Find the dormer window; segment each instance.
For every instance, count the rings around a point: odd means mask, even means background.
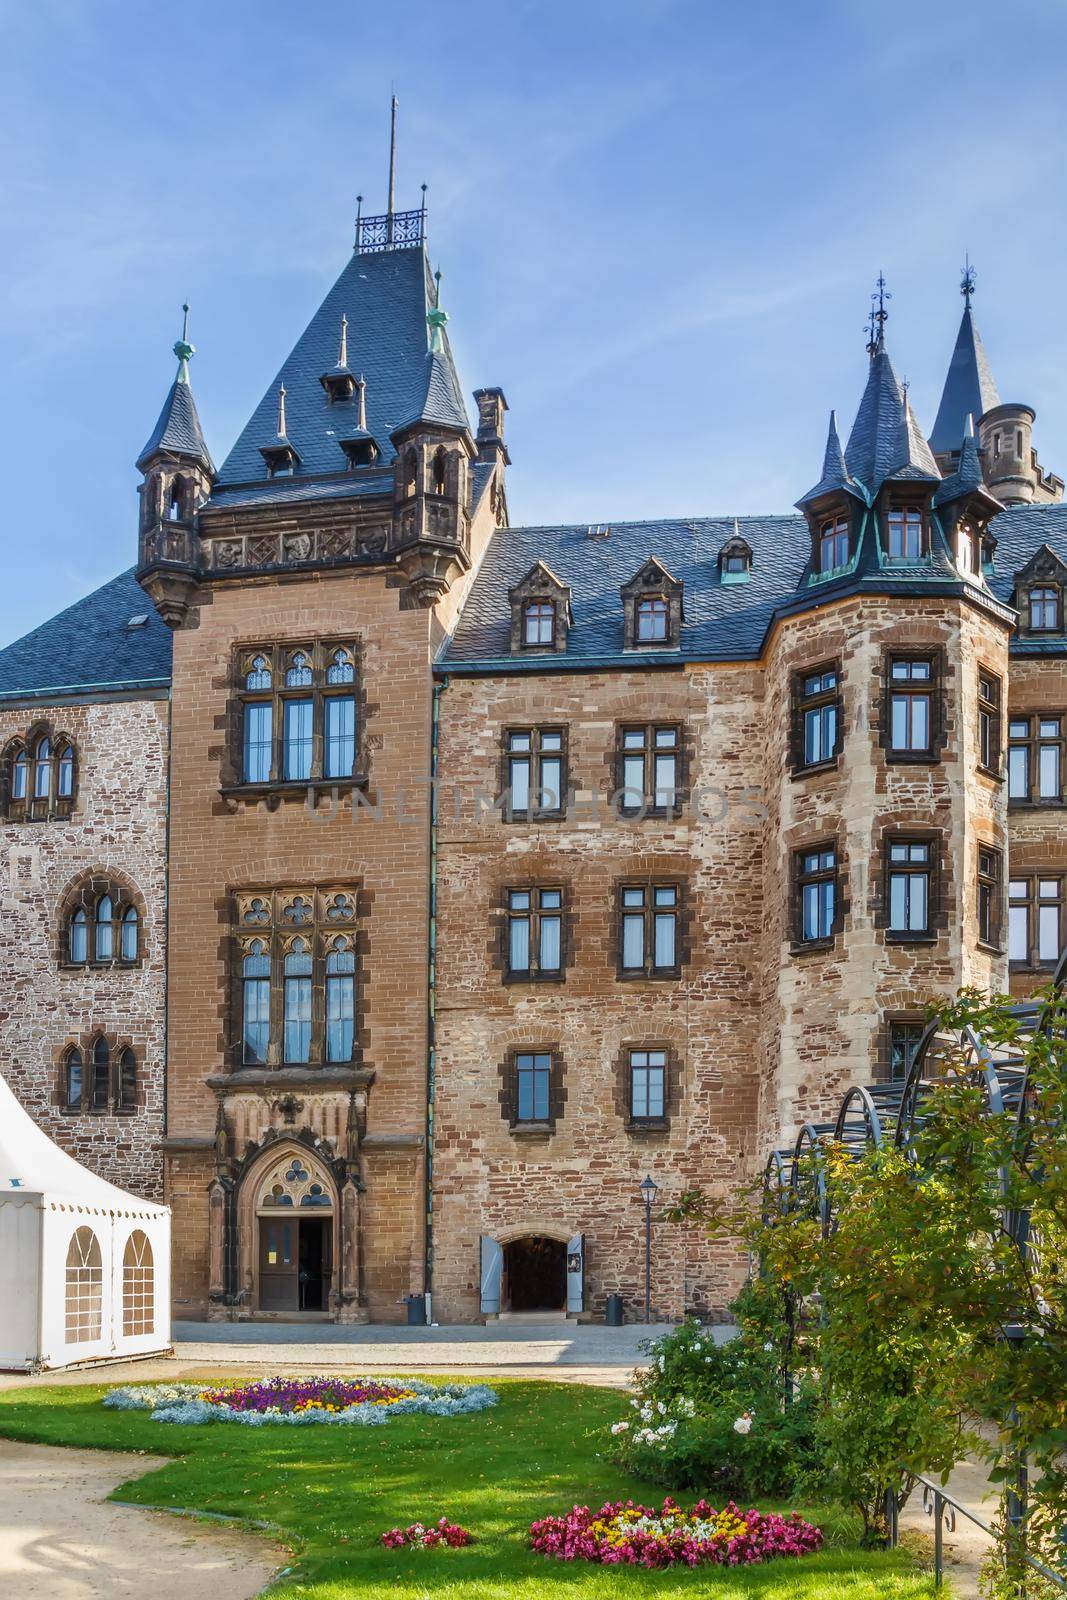
[[[523,608],[523,644],[528,647],[551,646],[554,641],[556,608],[553,602],[545,599],[535,599],[527,602]]]
[[[982,558],[983,542],[981,533],[968,523],[961,523],[958,532],[958,550],[957,559],[960,570],[967,576],[980,577],[982,573]]]
[[[921,560],[923,555],[923,512],[917,507],[898,508],[890,509],[887,519],[887,554],[889,560],[905,562]]]
[[[736,536],[723,546],[719,556],[720,579],[723,584],[733,584],[746,582],[750,574],[752,562],[752,552],[747,542]]]
[[[818,542],[818,568],[821,573],[826,574],[847,566],[850,556],[850,534],[849,519],[845,516],[836,516],[822,522],[819,527]]]
[[[638,643],[663,643],[668,639],[669,619],[669,605],[665,598],[657,596],[638,599],[636,606],[636,620],[635,635]]]
[[[378,458],[378,448],[374,440],[368,437],[358,437],[339,441],[340,447],[345,453],[349,470],[373,466]]]
[[[572,623],[569,587],[542,561],[538,560],[521,581],[508,590],[511,612],[510,649],[514,653],[524,650],[564,652],[567,647],[568,630]]]
[[[1056,632],[1060,629],[1061,592],[1058,587],[1043,586],[1030,589],[1028,603],[1029,630],[1035,632],[1039,631]]]

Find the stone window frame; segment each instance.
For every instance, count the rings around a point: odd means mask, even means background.
[[[612,751],[611,772],[615,814],[627,820],[642,820],[646,818],[677,819],[682,816],[688,797],[688,780],[692,753],[685,723],[674,719],[645,721],[634,718],[616,721]],[[657,733],[673,731],[675,735],[673,752],[675,764],[674,803],[668,806],[655,805],[655,740]],[[624,779],[626,760],[638,754],[642,755],[644,799],[639,806],[625,804],[625,797],[629,792]],[[641,752],[625,748],[625,736],[638,733],[644,737]]]
[[[945,883],[945,854],[943,833],[936,829],[891,825],[882,830],[880,847],[881,869],[877,882],[877,897],[874,908],[873,925],[882,931],[887,944],[911,946],[934,944],[949,927],[949,913]],[[929,856],[924,871],[927,881],[927,925],[923,931],[890,929],[890,878],[900,865],[891,861],[891,845],[923,844],[929,847]]]
[[[55,1103],[64,1117],[97,1116],[129,1117],[143,1110],[145,1105],[144,1060],[130,1038],[97,1027],[78,1037],[69,1036],[55,1055],[56,1084]],[[81,1096],[78,1104],[71,1104],[69,1093],[69,1071],[74,1054],[78,1055],[81,1072]],[[107,1050],[106,1094],[102,1097],[98,1094],[96,1069],[100,1064],[95,1057],[101,1043]],[[132,1067],[132,1093],[128,1093],[126,1072]]]
[[[224,795],[306,794],[308,790],[342,791],[366,787],[368,780],[368,721],[370,710],[366,699],[363,642],[357,634],[246,641],[234,645],[231,653],[230,692],[227,721],[229,735],[224,760],[221,789]],[[332,698],[352,698],[355,703],[355,757],[353,771],[347,776],[325,777],[325,701]],[[287,701],[312,699],[312,744],[311,775],[307,778],[284,778],[284,707]],[[271,774],[268,780],[246,781],[244,775],[245,706],[256,703],[271,703]],[[331,661],[339,650],[349,653],[354,673],[351,682],[332,685],[326,680]],[[286,685],[285,677],[294,657],[302,653],[311,657],[312,682],[308,685]],[[267,659],[272,679],[269,689],[248,689],[245,684],[254,659],[261,656]]]
[[[978,723],[977,729],[978,751],[977,767],[982,774],[997,781],[1004,781],[1004,698],[1002,677],[980,662],[977,668],[977,689]]]
[[[636,1137],[661,1135],[669,1132],[673,1116],[679,1111],[682,1095],[682,1068],[677,1049],[673,1042],[661,1036],[631,1038],[623,1041],[615,1058],[613,1078],[614,1082],[613,1104],[627,1134]],[[640,1050],[649,1051],[656,1050],[665,1052],[664,1115],[658,1118],[634,1118],[632,1109],[631,1053]]]
[[[68,820],[74,812],[78,797],[81,761],[76,741],[72,735],[45,720],[38,720],[29,726],[24,735],[17,735],[8,741],[0,758],[0,812],[8,823]],[[48,794],[38,799],[35,794],[38,763],[36,753],[45,739],[49,745],[49,754],[46,758],[49,772]],[[70,793],[63,795],[58,793],[61,758],[67,751],[71,758]],[[19,798],[14,797],[16,763],[21,755],[26,756],[25,795]]]
[[[351,1070],[362,1065],[367,1040],[366,983],[368,897],[359,883],[233,890],[231,895],[229,953],[230,1035],[226,1055],[233,1074],[299,1070],[314,1075],[329,1069]],[[355,965],[352,1057],[345,1061],[328,1061],[326,1034],[326,963],[331,940],[339,935],[351,939]],[[284,961],[297,937],[306,939],[311,947],[311,1032],[308,1061],[284,1061]],[[247,950],[257,939],[266,943],[269,960],[269,1015],[267,1060],[262,1062],[245,1061],[243,960]]]
[[[631,579],[620,588],[623,611],[623,641],[625,650],[642,651],[670,651],[679,649],[681,625],[684,620],[683,593],[684,587],[655,556],[650,556],[640,567]],[[664,601],[667,609],[666,636],[663,640],[641,640],[638,636],[638,608],[641,600],[657,599]]]
[[[512,655],[548,655],[566,652],[570,628],[573,624],[570,587],[561,580],[544,561],[538,559],[521,580],[507,591],[511,610],[509,648]],[[525,636],[526,607],[533,602],[546,602],[553,606],[552,638],[549,642],[527,643]]]
[[[567,1098],[565,1061],[559,1044],[543,1042],[522,1042],[510,1046],[497,1068],[501,1085],[498,1096],[502,1116],[512,1135],[518,1137],[546,1137],[554,1133],[563,1116]],[[546,1054],[550,1057],[549,1100],[548,1120],[538,1122],[520,1121],[518,1117],[518,1056]]]
[[[1009,871],[1007,887],[1008,940],[1009,970],[1015,972],[1052,972],[1060,958],[1044,959],[1040,958],[1040,933],[1039,914],[1042,906],[1055,906],[1057,910],[1058,930],[1058,950],[1062,953],[1067,925],[1067,876],[1062,869],[1052,868],[1046,869],[1029,867],[1017,872]],[[1027,952],[1025,958],[1012,958],[1010,954],[1010,926],[1011,910],[1020,908],[1025,910],[1027,934]],[[1056,895],[1052,897],[1039,895],[1039,882],[1056,882],[1058,886]],[[1012,886],[1020,882],[1025,886],[1024,895],[1012,895]]]
[[[59,938],[57,960],[60,970],[74,972],[141,969],[147,958],[146,906],[142,896],[132,883],[107,870],[101,869],[82,876],[64,895],[58,920]],[[96,909],[105,894],[112,902],[112,957],[98,958],[96,954]],[[74,917],[78,911],[85,911],[87,956],[84,961],[74,960],[71,954],[71,936]],[[122,955],[123,935],[127,914],[131,911],[136,913],[137,939],[137,956],[128,959]]]
[[[502,890],[499,917],[500,926],[499,959],[503,982],[507,985],[553,983],[565,983],[567,967],[573,964],[571,945],[572,911],[568,884],[556,879],[532,881],[509,881]],[[560,959],[558,968],[540,970],[539,961],[541,908],[533,902],[545,891],[560,894]],[[528,893],[532,899],[529,912],[531,965],[527,970],[512,969],[510,962],[510,933],[512,914],[510,900],[512,893]]]
[[[1055,708],[1033,711],[1008,711],[1008,804],[1010,809],[1061,809],[1067,801],[1067,714]],[[1058,793],[1053,796],[1040,795],[1041,752],[1045,747],[1057,750],[1058,776]],[[1026,751],[1027,777],[1027,796],[1020,796],[1011,794],[1012,754],[1021,749]],[[1058,723],[1058,732],[1054,735],[1041,735],[1042,723]],[[1025,735],[1013,733],[1013,729],[1023,723],[1028,727]]]
[[[838,657],[793,670],[791,683],[790,767],[793,778],[803,778],[814,774],[832,770],[839,766],[844,740],[844,708],[841,661]],[[833,705],[837,713],[833,755],[820,761],[808,763],[805,759],[805,720],[807,712]],[[806,694],[804,688],[806,681],[817,677],[822,678],[831,672],[836,676],[833,689]]]
[[[883,1014],[883,1026],[879,1034],[876,1066],[874,1074],[876,1081],[894,1081],[904,1083],[904,1078],[893,1078],[892,1069],[893,1043],[893,1030],[898,1027],[917,1028],[921,1036],[928,1024],[928,1019],[922,1012],[913,1010],[892,1010]]]
[[[623,874],[615,881],[614,894],[613,940],[617,981],[628,983],[678,981],[688,961],[692,913],[689,901],[688,887],[683,877],[676,872]],[[654,964],[656,911],[654,896],[656,889],[669,889],[675,890],[676,897],[673,910],[675,963],[670,967],[657,968]],[[633,914],[633,908],[624,908],[624,892],[638,889],[645,891],[645,903],[641,909],[644,919],[644,963],[640,968],[624,966],[624,914]]]
[[[948,718],[946,700],[948,674],[947,653],[943,645],[918,643],[908,646],[885,646],[882,655],[881,725],[879,731],[879,742],[886,762],[896,765],[934,765],[940,763],[948,737]],[[891,744],[892,700],[894,693],[930,694],[929,743],[925,750],[895,750]],[[905,661],[929,661],[930,676],[926,687],[909,690],[900,688],[907,680],[893,680],[892,673],[894,662]]]
[[[791,953],[795,955],[823,952],[834,949],[843,929],[845,916],[848,909],[845,892],[847,880],[842,848],[838,838],[833,834],[819,836],[793,847],[791,853],[790,919],[792,928]],[[812,881],[832,881],[834,885],[834,914],[830,935],[811,939],[803,937],[803,888]],[[834,851],[834,865],[832,869],[822,869],[815,875],[802,870],[803,857],[830,850]]]
[[[527,823],[563,820],[567,814],[570,796],[569,729],[567,724],[561,722],[540,724],[506,724],[501,731],[501,747],[500,790],[502,820],[507,823]],[[512,760],[528,754],[530,767],[529,794],[533,796],[543,795],[542,758],[545,754],[551,759],[559,758],[560,772],[558,803],[554,808],[529,807],[522,809],[510,805]],[[529,737],[531,742],[529,752],[511,750],[511,738],[516,735]],[[560,736],[559,751],[542,749],[544,735]]]
[[[1005,928],[1004,904],[1005,884],[1004,864],[1005,860],[1004,851],[997,846],[978,841],[976,849],[975,903],[977,930],[976,942],[980,948],[999,955],[1002,951]],[[988,924],[985,907],[989,907]]]

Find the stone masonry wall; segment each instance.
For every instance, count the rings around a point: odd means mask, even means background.
[[[1067,846],[1064,835],[1064,807],[1056,804],[1029,805],[1010,802],[1008,812],[1011,875],[1067,874]],[[1008,716],[1038,715],[1062,716],[1067,727],[1067,662],[1053,658],[1015,658],[1012,663],[1011,678],[1008,696]],[[1021,997],[1029,996],[1049,981],[1052,974],[1051,966],[1027,966],[1013,964],[1010,970],[1010,988],[1012,993]]]
[[[0,748],[43,721],[75,741],[78,761],[77,799],[70,819],[0,823],[3,914],[0,936],[0,1070],[38,1123],[58,1144],[104,1178],[148,1199],[163,1197],[161,1142],[164,1117],[164,1009],[167,702],[149,699],[97,704],[0,708]],[[60,962],[64,951],[63,908],[78,884],[88,877],[111,878],[133,891],[142,914],[143,962],[137,967],[73,968]],[[62,1057],[67,1045],[79,1045],[86,1061],[91,1038],[103,1033],[113,1051],[132,1046],[138,1065],[137,1108],[131,1113],[67,1112],[62,1082]]]

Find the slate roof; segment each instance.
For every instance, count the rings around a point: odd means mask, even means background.
[[[844,489],[860,500],[866,500],[865,490],[850,474],[846,464],[838,430],[836,412],[831,411],[821,477],[818,483],[795,503],[801,507],[839,489]]]
[[[996,384],[968,304],[963,314],[937,414],[929,439],[931,449],[940,454],[958,451],[963,437],[967,415],[972,416],[975,425],[983,413],[1000,403]]]
[[[879,344],[871,360],[868,378],[845,450],[845,459],[849,473],[861,482],[871,501],[885,481],[910,478],[939,480],[941,475],[930,449],[913,417],[884,343]]]
[[[191,387],[188,381],[186,363],[181,361],[179,372],[167,396],[157,422],[136,463],[139,470],[159,450],[201,461],[211,471],[215,470],[201,427]]]
[[[172,635],[135,579],[132,567],[0,652],[0,699],[31,697],[165,687],[171,677]],[[132,629],[128,625],[132,617],[148,617],[143,625]]]
[[[396,456],[389,438],[397,428],[419,418],[469,427],[446,335],[441,332],[442,350],[431,354],[426,317],[434,296],[427,258],[421,247],[364,254],[354,253],[270,384],[220,470],[213,500],[233,485],[263,482],[266,470],[259,450],[277,440],[278,386],[286,386],[286,435],[300,457],[300,469],[279,491],[283,498],[301,498],[301,479],[313,474],[335,474],[345,466],[338,440],[353,436],[358,426],[358,398],[331,403],[319,380],[336,363],[342,314],[348,317],[347,353],[350,370],[365,377],[367,429],[381,447],[386,463]]]
[[[965,587],[940,540],[933,565],[878,567],[876,561],[840,580],[798,591],[811,549],[805,519],[793,515],[736,518],[737,530],[754,551],[749,582],[724,585],[718,570],[718,551],[735,533],[734,517],[615,523],[607,539],[590,538],[586,525],[501,529],[494,535],[451,640],[442,648],[436,671],[550,672],[574,666],[627,666],[699,660],[756,659],[775,613],[781,607],[833,599],[838,592],[914,592],[933,581]],[[685,584],[685,614],[678,651],[624,650],[620,589],[652,554]],[[554,655],[511,655],[509,589],[519,582],[539,558],[570,588],[573,619],[565,652]],[[1046,507],[1023,507],[1002,511],[991,525],[998,542],[989,588],[994,598],[1010,606],[1015,575],[1045,542],[1067,563],[1067,503]],[[1023,654],[1066,653],[1067,638],[1044,641],[1013,640],[1012,650]]]

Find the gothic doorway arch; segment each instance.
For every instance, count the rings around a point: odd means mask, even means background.
[[[338,1215],[336,1182],[324,1163],[305,1147],[294,1143],[283,1149],[273,1148],[245,1174],[238,1199],[239,1225],[244,1280],[252,1310],[267,1314],[320,1315],[330,1310],[337,1272]]]

